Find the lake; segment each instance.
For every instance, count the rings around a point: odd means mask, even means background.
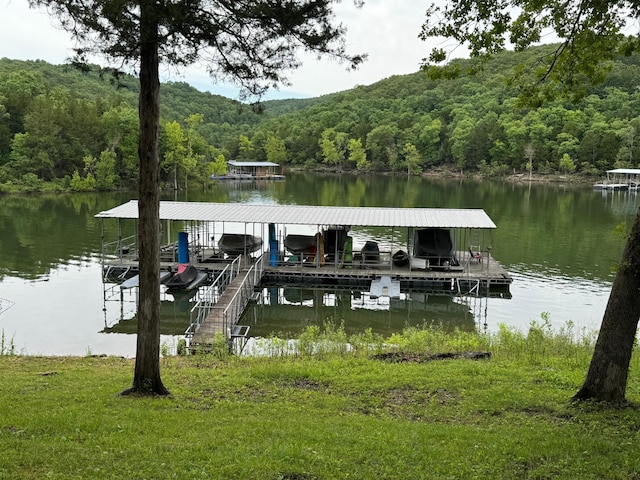
[[[304,326],[329,320],[343,324],[351,332],[371,327],[382,334],[400,330],[406,325],[442,321],[458,328],[495,331],[501,323],[525,330],[532,321],[548,315],[553,328],[562,328],[570,321],[578,332],[598,329],[608,298],[615,265],[620,259],[625,239],[613,231],[621,224],[631,225],[639,204],[636,192],[597,192],[588,187],[394,177],[289,173],[285,181],[260,184],[221,182],[206,190],[162,196],[165,200],[361,206],[483,208],[498,226],[491,238],[492,255],[508,270],[514,280],[510,290],[511,298],[457,298],[415,294],[399,300],[372,299],[361,292],[267,288],[262,303],[249,309],[243,321],[255,336],[300,331]],[[103,354],[129,356],[135,355],[135,289],[113,296],[102,285],[100,258],[102,230],[112,234],[116,226],[93,218],[96,213],[135,198],[133,193],[3,197],[0,203],[0,328],[4,349],[32,355],[70,355]],[[162,293],[162,343],[172,350],[188,323],[190,300]]]

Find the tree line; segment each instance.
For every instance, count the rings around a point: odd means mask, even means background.
[[[640,96],[635,81],[640,73],[640,56],[622,57],[613,62],[604,82],[583,93],[578,99],[556,100],[535,108],[520,103],[517,90],[508,83],[515,66],[543,54],[548,45],[521,52],[504,52],[487,61],[475,75],[460,75],[454,78],[430,78],[423,72],[387,78],[375,84],[313,99],[266,101],[261,114],[241,102],[199,91],[183,82],[163,84],[161,103],[161,181],[171,189],[208,184],[209,175],[224,173],[227,160],[268,161],[299,168],[405,172],[414,175],[437,167],[495,177],[515,172],[600,174],[610,168],[635,167],[640,164],[640,150],[636,147],[640,130]],[[138,123],[136,79],[126,76],[113,83],[96,67],[88,73],[40,61],[30,62],[0,59],[0,190],[33,189],[107,190],[132,187],[137,181],[137,145]],[[457,60],[463,71],[471,60]]]
[[[137,105],[138,87],[136,78],[125,75],[114,79],[94,65],[85,73],[66,66],[54,66],[42,61],[23,61],[0,59],[0,191],[27,190],[67,190],[80,191],[128,189],[136,185],[138,177],[138,136],[139,122]],[[237,138],[240,132],[247,132],[260,121],[255,112],[236,101],[198,91],[185,83],[169,83],[162,86],[166,98],[162,105],[161,134],[161,161],[162,181],[175,188],[185,188],[194,182],[204,184],[212,173],[218,173],[225,170],[225,148],[230,138]]]

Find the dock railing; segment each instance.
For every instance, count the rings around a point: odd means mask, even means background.
[[[121,238],[115,241],[102,244],[102,257],[103,261],[108,258],[117,258],[121,260],[137,257],[137,237],[133,234],[132,236]]]
[[[215,306],[220,296],[235,277],[239,274],[241,265],[241,258],[237,257],[221,271],[208,288],[200,296],[199,300],[192,308],[190,312],[190,324],[184,334],[188,337],[192,337],[203,322]]]
[[[289,252],[279,252],[275,261],[271,259],[269,261],[269,266],[276,267],[283,267],[300,268],[304,269],[321,267],[328,268],[333,267],[337,269],[367,269],[371,268],[376,269],[393,269],[392,254],[391,250],[381,250],[375,253],[359,250],[355,250],[348,256],[332,256],[328,255],[323,259],[321,264],[318,263],[318,258],[313,254],[293,254]],[[269,251],[264,254],[269,257]]]
[[[222,313],[223,323],[223,331],[227,339],[231,339],[233,327],[239,319],[247,305],[248,301],[252,297],[255,286],[259,284],[263,275],[264,265],[264,254],[255,261],[245,276],[242,283],[229,303]],[[213,307],[216,308],[223,308],[221,307]]]

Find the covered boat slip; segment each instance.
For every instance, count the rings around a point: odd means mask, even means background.
[[[216,271],[233,259],[242,247],[236,243],[232,255],[225,254],[219,241],[232,232],[237,239],[248,238],[243,257],[248,264],[264,253],[263,281],[270,283],[275,282],[325,285],[365,283],[382,276],[390,275],[409,287],[441,285],[448,290],[452,284],[459,291],[471,289],[464,287],[457,288],[459,283],[487,287],[511,284],[511,277],[490,254],[491,232],[496,226],[483,209],[341,207],[259,204],[189,202],[160,202],[160,219],[165,221],[163,260],[171,264],[171,255],[175,250],[170,240],[177,230],[188,230],[193,265]],[[137,246],[135,236],[114,241],[104,251],[111,254],[110,266],[121,264],[131,266],[135,264]],[[98,214],[97,218],[138,220],[138,203],[134,200]],[[263,240],[261,246],[255,250],[257,237]]]
[[[190,324],[185,333],[190,340],[189,350],[209,349],[217,335],[221,334],[241,350],[247,339],[249,327],[237,325],[249,301],[257,299],[264,287],[293,285],[306,288],[344,288],[369,292],[371,298],[399,298],[402,291],[479,297],[494,296],[509,298],[510,276],[490,254],[490,233],[496,226],[482,209],[337,207],[234,203],[160,202],[160,218],[163,222],[161,267],[173,271],[178,263],[174,238],[189,237],[189,264],[208,275],[207,287],[196,292],[197,302],[190,311]],[[137,273],[137,236],[123,236],[122,220],[132,220],[135,227],[138,217],[138,201],[131,201],[114,208],[98,213],[97,218],[118,220],[118,239],[106,243],[103,229],[104,283],[120,283],[130,272]],[[107,278],[107,272],[116,273],[117,279]]]
[[[620,168],[618,169],[608,170],[606,173],[606,179],[603,180],[594,184],[594,189],[599,190],[608,191],[631,190],[636,191],[640,186],[640,169]]]
[[[272,162],[246,161],[227,161],[228,171],[225,175],[212,175],[210,178],[214,180],[283,180],[286,179],[282,172],[280,165]]]

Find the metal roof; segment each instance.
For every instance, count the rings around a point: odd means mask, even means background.
[[[287,205],[231,203],[185,202],[163,201],[160,204],[160,220],[202,221],[246,223],[263,223],[310,225],[336,225],[390,227],[413,227],[493,229],[497,227],[483,209],[408,208],[354,207]],[[119,206],[97,213],[96,218],[138,219],[138,200],[132,200]]]
[[[618,168],[620,169],[607,170],[607,173],[620,174],[640,175],[640,169]]]
[[[248,161],[237,161],[231,160],[227,162],[230,165],[240,167],[275,167],[279,166],[279,164],[271,162]]]

